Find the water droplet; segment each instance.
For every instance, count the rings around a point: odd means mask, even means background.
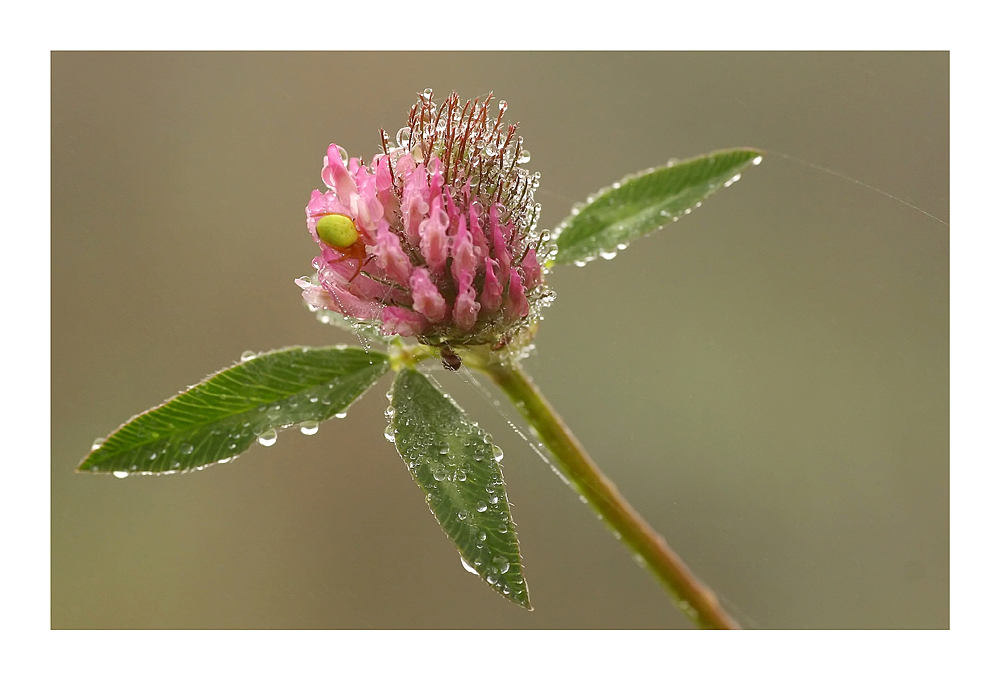
[[[463,568],[470,573],[478,575],[478,573],[472,566],[468,564],[464,558],[460,556],[460,558]]]
[[[91,451],[95,451],[101,447],[106,440],[100,437],[96,439],[92,444]]]
[[[154,452],[149,455],[149,460],[155,460],[157,456],[157,454],[158,453]]]
[[[248,361],[253,359],[257,356],[255,352],[250,350],[247,350],[242,353],[240,357],[240,361],[243,362]]]
[[[481,531],[478,535],[478,539],[480,542],[484,542],[486,540],[487,536],[487,535],[485,531]]]
[[[277,433],[273,428],[261,434],[258,438],[258,442],[262,445],[266,447],[272,446],[276,441],[277,437]]]
[[[752,164],[756,166],[760,164],[762,160],[762,156],[758,156],[753,159]]]
[[[441,455],[447,455],[450,449],[447,443],[434,443],[428,449],[431,454],[435,453]]]
[[[184,442],[179,446],[179,450],[181,454],[188,455],[192,453],[195,447],[189,442]]]
[[[384,435],[387,440],[392,443],[395,443],[395,434],[392,425],[388,425],[384,431]]]
[[[467,477],[467,473],[464,469],[460,469],[456,472],[455,479],[458,481],[466,481]]]
[[[521,164],[528,163],[530,160],[531,156],[530,152],[526,149],[522,149],[517,159],[517,163]]]
[[[346,165],[349,160],[349,155],[344,148],[338,146],[339,155],[342,162]]]
[[[442,466],[435,468],[432,474],[436,481],[443,481],[448,478],[448,472],[446,468]]]
[[[611,260],[615,258],[617,254],[617,251],[600,251],[600,257],[606,260]]]
[[[403,127],[398,130],[395,138],[398,147],[407,147],[410,139],[411,129],[408,127]]]
[[[505,558],[501,556],[496,556],[493,560],[493,565],[501,574],[506,573],[509,569],[509,561]]]
[[[487,582],[491,585],[495,585],[498,581],[499,579],[493,574],[487,574],[486,579]]]
[[[499,499],[498,500],[498,496],[494,495],[489,497],[489,502],[492,504],[497,504]]]
[[[334,417],[338,419],[342,419],[346,418],[347,414],[346,410],[343,412],[339,412],[335,414],[334,413]]]
[[[488,506],[485,502],[480,501],[477,505],[476,510],[481,513],[485,512]]]
[[[504,454],[503,450],[498,446],[494,445],[493,448],[492,446],[494,459],[498,462],[502,461]]]
[[[315,421],[305,421],[300,424],[300,430],[302,434],[307,435],[313,435],[317,433],[319,428],[319,423]]]
[[[113,471],[113,476],[117,478],[125,478],[129,476],[129,473],[125,471]]]
[[[468,515],[468,513],[464,510],[460,510],[457,514],[457,516],[459,520],[463,520],[467,519]]]
[[[319,401],[318,397],[314,396],[313,396],[309,398],[309,402],[311,403],[315,403]]]

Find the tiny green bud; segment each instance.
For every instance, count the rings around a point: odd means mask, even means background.
[[[358,234],[354,223],[349,217],[339,214],[328,214],[319,219],[316,225],[317,234],[321,241],[336,249],[343,249],[352,246],[358,239]]]

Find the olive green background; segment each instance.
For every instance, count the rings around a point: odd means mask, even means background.
[[[420,89],[506,98],[541,178],[542,226],[553,228],[577,200],[635,170],[725,147],[751,145],[770,151],[763,163],[690,215],[606,262],[554,270],[549,278],[559,297],[547,313],[527,368],[608,475],[748,628],[948,628],[948,227],[865,186],[783,158],[784,153],[864,181],[948,221],[948,54],[944,53],[54,53],[52,64],[52,624],[53,628],[663,628],[689,626],[659,588],[577,498],[515,434],[498,411],[458,376],[435,374],[506,452],[503,464],[535,612],[521,611],[465,572],[392,446],[383,438],[386,377],[344,419],[324,424],[313,438],[286,430],[271,449],[256,446],[231,463],[188,475],[124,479],[73,473],[95,438],[239,357],[242,350],[351,341],[350,334],[319,324],[302,306],[293,278],[309,272],[314,250],[302,212],[330,141],[368,158],[376,151],[380,125],[394,134]]]

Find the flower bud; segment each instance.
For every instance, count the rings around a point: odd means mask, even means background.
[[[517,126],[503,123],[507,103],[501,100],[496,118],[489,117],[493,95],[463,103],[454,92],[438,106],[428,89],[411,109],[407,123],[398,133],[393,146],[382,129],[382,152],[366,165],[361,158],[350,157],[334,143],[329,147],[321,175],[328,190],[314,192],[306,208],[307,226],[321,252],[312,262],[317,271],[316,284],[299,283],[310,306],[325,308],[359,321],[380,325],[383,335],[411,336],[423,343],[441,347],[487,345],[494,348],[525,343],[533,334],[542,309],[555,297],[544,281],[547,264],[555,254],[544,233],[537,229],[540,205],[533,203],[539,176],[521,167],[530,157],[516,134]]]

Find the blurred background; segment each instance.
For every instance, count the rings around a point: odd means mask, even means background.
[[[187,475],[119,479],[73,472],[95,438],[251,350],[352,341],[350,334],[321,324],[302,306],[293,278],[308,273],[315,248],[304,226],[304,207],[331,141],[366,159],[377,151],[379,126],[393,135],[422,89],[505,98],[541,179],[542,226],[555,227],[574,202],[636,170],[726,147],[755,146],[767,152],[763,163],[690,215],[606,261],[553,270],[549,280],[559,296],[542,325],[527,369],[607,474],[747,628],[948,628],[948,479],[948,226],[877,191],[810,166],[817,165],[870,185],[948,222],[948,53],[520,53],[54,53],[52,57],[52,628],[684,628],[690,626],[654,581],[509,426],[505,416],[459,376],[435,374],[505,451],[504,468],[535,612],[521,611],[466,572],[391,444],[382,437],[387,375],[340,421],[327,422],[311,438],[286,430],[271,449],[256,445],[232,463]]]

